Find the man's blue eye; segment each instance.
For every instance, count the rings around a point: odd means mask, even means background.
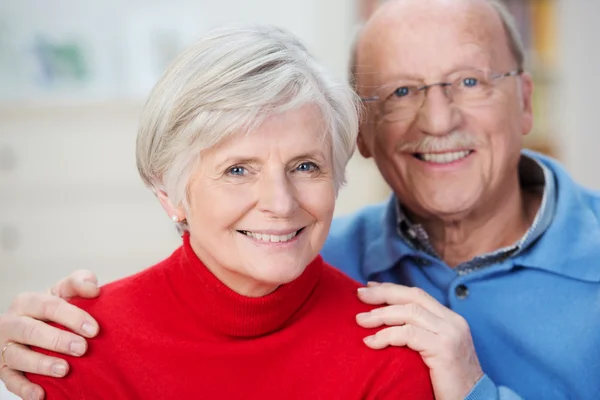
[[[467,87],[473,87],[477,86],[479,82],[478,79],[474,78],[466,78],[464,79],[463,80],[463,85]]]
[[[407,96],[410,92],[410,90],[408,87],[404,86],[405,87],[401,87],[397,88],[394,92],[394,95],[397,97],[403,97]]]
[[[228,173],[232,175],[242,175],[245,173],[246,169],[242,167],[238,166],[234,166],[234,167],[229,168]]]
[[[314,163],[310,162],[303,162],[305,163],[301,163],[296,169],[297,171],[302,172],[311,172],[319,168]]]

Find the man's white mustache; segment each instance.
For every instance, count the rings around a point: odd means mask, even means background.
[[[418,140],[402,143],[398,146],[397,150],[401,152],[418,153],[427,153],[474,149],[480,146],[480,141],[470,134],[462,131],[456,131],[444,136],[435,136],[425,135]]]

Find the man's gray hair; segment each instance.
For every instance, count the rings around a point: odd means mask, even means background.
[[[309,104],[316,106],[323,123],[324,145],[329,145],[332,153],[333,176],[336,192],[345,181],[345,168],[355,149],[358,126],[359,101],[356,95],[346,82],[333,78],[309,53],[296,37],[287,31],[271,26],[245,26],[224,28],[211,32],[175,59],[153,89],[143,110],[137,140],[137,166],[143,181],[153,190],[167,193],[172,204],[189,209],[187,188],[203,151],[232,135],[246,133],[257,127],[269,116]],[[178,228],[186,231],[187,227],[183,222]]]
[[[511,52],[517,64],[517,68],[524,69],[526,62],[526,52],[524,44],[515,19],[502,0],[484,0],[488,2],[497,13],[502,23]],[[362,32],[362,26],[357,28],[352,45],[349,66],[349,80],[352,87],[356,90],[357,68],[357,51],[358,41]],[[380,4],[392,0],[379,0]]]

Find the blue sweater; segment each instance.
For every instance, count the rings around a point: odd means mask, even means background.
[[[543,164],[552,172],[556,191],[556,204],[551,223],[538,239],[514,256],[500,260],[486,267],[467,274],[459,274],[435,256],[416,249],[399,236],[397,229],[397,200],[394,196],[386,203],[365,208],[355,214],[335,220],[322,253],[325,260],[358,281],[376,280],[423,288],[440,302],[468,320],[479,359],[486,374],[469,395],[467,399],[600,399],[600,195],[578,185],[557,162],[538,154],[526,153]]]

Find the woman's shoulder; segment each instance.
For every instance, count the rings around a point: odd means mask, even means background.
[[[179,248],[172,255],[156,264],[146,268],[136,273],[113,281],[101,286],[99,296],[91,299],[77,298],[70,299],[70,303],[88,312],[102,324],[102,320],[107,319],[114,323],[114,318],[119,318],[120,314],[129,321],[134,311],[138,313],[146,308],[150,308],[163,296],[167,285],[166,278],[168,271],[177,260]]]
[[[324,346],[316,352],[322,351],[328,354],[330,365],[345,369],[350,379],[355,379],[363,385],[364,393],[370,394],[365,398],[395,398],[433,399],[429,371],[420,354],[406,347],[393,346],[380,350],[374,350],[366,346],[363,340],[386,327],[366,329],[358,325],[355,318],[358,313],[367,312],[379,306],[368,305],[359,300],[357,291],[362,285],[331,266],[325,265],[320,283],[313,299],[314,303],[307,315],[313,329],[317,330],[318,343]],[[310,346],[319,346],[319,344],[310,344]]]
[[[311,312],[315,318],[318,316],[335,322],[352,332],[356,332],[363,333],[364,329],[359,327],[356,323],[356,314],[372,310],[374,306],[366,304],[360,301],[358,297],[358,290],[362,285],[357,281],[349,277],[331,265],[325,263],[321,278],[315,292],[312,297],[313,306]]]

